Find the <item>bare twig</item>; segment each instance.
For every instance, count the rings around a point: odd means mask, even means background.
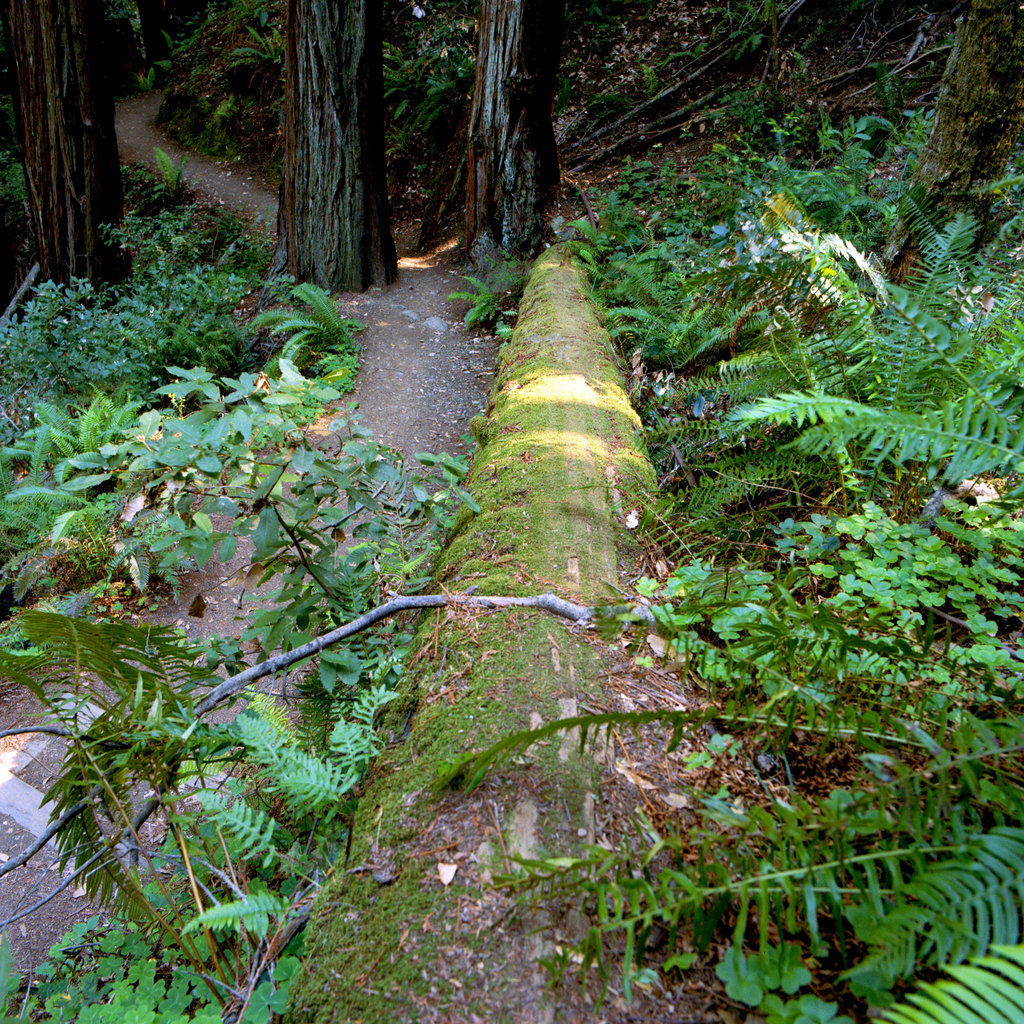
[[[29,916],[46,905],[65,890],[105,854],[106,850],[100,850],[76,869],[51,893],[27,909],[16,913],[0,922],[0,932],[11,925]]]
[[[0,739],[20,735],[40,733],[66,738],[71,738],[73,734],[66,730],[55,726],[36,726],[34,727],[29,727],[0,731]]]
[[[523,597],[445,595],[418,595],[397,598],[330,632],[288,652],[273,657],[229,678],[214,688],[196,708],[197,717],[204,715],[226,699],[256,680],[275,673],[291,664],[309,657],[387,618],[405,611],[441,607],[501,608],[512,607],[531,607],[541,609],[576,622],[582,622],[591,618],[594,612],[593,607],[576,604],[548,593],[537,596]]]
[[[936,608],[931,608],[930,611],[936,616],[951,624],[965,629],[971,632],[972,628],[969,623],[964,620],[948,614]],[[1021,651],[1000,640],[996,637],[992,637],[999,643],[1000,647],[1004,650],[1012,657],[1019,660],[1024,660],[1024,652]]]
[[[0,877],[28,862],[37,853],[45,847],[50,840],[75,818],[83,812],[101,791],[101,786],[95,786],[86,800],[80,801],[69,808],[38,837],[36,841],[15,857],[0,865]]]
[[[21,285],[8,305],[2,315],[0,315],[0,325],[2,325],[14,314],[27,291],[30,289],[40,271],[40,264],[37,262],[32,266]]]

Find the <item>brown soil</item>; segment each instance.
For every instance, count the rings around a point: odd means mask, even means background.
[[[260,172],[247,167],[235,160],[214,160],[186,152],[180,145],[160,131],[155,122],[163,97],[162,92],[154,91],[118,103],[116,118],[116,127],[120,156],[123,163],[140,163],[160,173],[154,150],[160,147],[177,165],[187,158],[183,176],[187,187],[207,201],[252,218],[269,231],[273,231],[277,214],[277,184],[267,178]]]

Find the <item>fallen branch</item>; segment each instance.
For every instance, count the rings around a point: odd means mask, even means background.
[[[19,728],[10,730],[0,731],[0,739],[20,735],[41,733],[66,738],[71,738],[74,734],[64,729],[53,726],[41,726]]]
[[[387,618],[405,611],[442,607],[502,608],[511,607],[527,607],[538,608],[575,622],[588,621],[594,614],[594,607],[576,604],[548,593],[539,596],[519,597],[453,595],[421,595],[396,598],[356,619],[293,650],[273,657],[230,677],[214,688],[196,708],[196,716],[202,716],[219,704],[256,680],[274,674],[296,662],[309,657]]]
[[[72,883],[76,881],[95,863],[106,854],[107,850],[100,850],[68,876],[49,894],[25,910],[19,909],[6,919],[0,922],[0,931],[6,930],[9,926],[29,916],[46,905],[68,888]]]
[[[945,43],[928,50],[915,58],[895,67],[890,67],[889,72],[890,75],[899,75],[906,71],[911,67],[921,62],[935,57],[939,54],[944,52],[952,47],[953,43]],[[874,88],[876,83],[871,84],[848,95],[848,99],[858,96]]]
[[[92,800],[98,795],[102,787],[96,786],[90,793],[88,798],[75,804],[66,811],[39,836],[36,841],[15,857],[0,865],[0,877],[28,862],[32,857],[46,846],[48,842],[70,822],[87,808]]]
[[[724,51],[707,63],[674,85],[664,90],[649,100],[644,102],[613,122],[598,129],[581,139],[564,147],[565,152],[570,152],[607,135],[624,125],[633,122],[639,117],[658,106],[665,100],[677,94],[689,84],[702,76],[719,62],[732,55],[732,49]]]
[[[462,594],[420,595],[396,598],[352,621],[291,651],[278,655],[228,678],[212,690],[196,709],[197,717],[204,715],[226,699],[255,681],[311,656],[387,618],[405,611],[444,607],[492,609],[523,607],[540,609],[578,623],[586,622],[594,616],[597,609],[561,598],[551,593],[523,597],[485,596]],[[96,784],[85,799],[71,806],[55,821],[23,852],[0,866],[0,877],[25,864],[71,821],[85,810],[102,792],[102,785]],[[138,830],[160,805],[159,797],[152,797],[140,807],[127,831],[137,843]],[[610,614],[633,614],[647,621],[654,621],[649,608],[625,605],[605,609]],[[67,736],[63,731],[52,727],[44,726],[39,728],[12,730],[2,735],[13,735],[29,732],[44,732]]]
[[[599,222],[588,196],[583,187],[575,180],[566,176],[566,181],[574,187],[578,191],[583,202],[588,220],[593,230],[597,231],[599,226]]]
[[[611,145],[585,158],[571,169],[571,173],[583,170],[642,141],[651,142],[660,136],[676,129],[684,119],[699,110],[714,103],[721,95],[729,90],[730,86],[724,85],[677,110],[645,126],[642,130],[622,138]]]
[[[14,313],[17,309],[24,296],[34,282],[40,271],[40,264],[37,262],[32,266],[21,285],[8,305],[2,315],[0,315],[0,325],[3,325]]]

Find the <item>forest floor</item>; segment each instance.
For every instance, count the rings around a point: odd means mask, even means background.
[[[403,254],[403,241],[414,233],[398,231],[399,277],[393,286],[340,296],[341,313],[363,323],[361,364],[355,389],[341,404],[356,403],[362,422],[380,440],[411,457],[418,452],[465,454],[470,418],[486,406],[497,346],[493,336],[464,329],[460,306],[447,298],[463,285],[452,246],[417,255]],[[21,736],[0,740],[0,862],[22,852],[46,827],[49,812],[42,795],[59,767],[63,751],[59,739]],[[212,563],[206,570],[183,575],[179,596],[146,617],[150,622],[181,627],[194,639],[217,634],[238,637],[242,627],[237,608],[237,570],[247,564],[246,552],[241,544],[232,563]],[[183,177],[193,199],[222,206],[270,231],[276,219],[276,189],[259,174],[233,161],[217,161],[189,153]],[[44,960],[51,945],[75,923],[96,914],[81,887],[72,884],[32,915],[11,925],[9,935],[16,964],[23,970]],[[161,95],[151,93],[120,103],[116,119],[121,160],[156,167],[153,151],[159,145],[177,164],[187,155],[154,124]],[[37,854],[25,869],[0,878],[0,920],[11,919],[57,890],[63,882],[50,845]],[[5,730],[28,726],[38,719],[39,707],[30,695],[0,694],[0,724]],[[188,614],[198,594],[204,597],[205,611],[201,619]]]
[[[342,314],[362,321],[362,365],[352,400],[375,435],[408,455],[423,450],[461,453],[470,418],[486,404],[498,344],[492,337],[463,329],[460,306],[447,301],[448,294],[463,287],[455,248],[445,246],[427,255],[411,255],[414,225],[398,232],[400,275],[395,286],[341,297]],[[697,819],[682,795],[696,784],[713,793],[725,783],[737,799],[755,795],[760,781],[746,758],[722,758],[699,774],[686,765],[686,750],[666,754],[664,738],[654,726],[636,736],[616,735],[603,765],[594,841],[613,849],[633,834],[638,809],[656,829],[685,830]],[[659,164],[671,159],[685,175],[719,137],[722,111],[698,79],[677,102],[707,97],[708,104],[674,124],[662,147],[651,150],[640,115],[585,145],[571,142],[573,108],[563,115],[566,144],[563,165],[581,167],[576,180],[592,194],[610,188],[626,153]],[[590,701],[588,711],[638,711],[691,705],[710,699],[698,682],[670,662],[640,669],[637,654],[661,654],[654,637],[603,643],[588,635],[587,642],[601,645],[604,697]],[[39,738],[16,748],[12,740],[0,743],[0,861],[17,855],[46,824],[40,796],[58,762],[60,748]],[[680,982],[661,974],[650,986],[635,986],[634,1002],[627,1006],[614,980],[600,1016],[608,1022],[655,1020],[743,1021],[747,1011],[726,998],[710,967],[693,970]],[[911,20],[899,36],[865,49],[850,72],[783,64],[786,87],[802,92],[829,81],[829,112],[837,119],[875,107],[870,91],[875,68],[868,60],[884,57],[895,67],[909,62],[919,46],[918,25]],[[216,161],[189,153],[183,179],[196,196],[254,219],[270,232],[276,216],[276,185],[234,160]],[[192,636],[238,633],[234,563],[184,577],[180,598],[161,607],[149,620],[181,627]],[[73,885],[50,904],[8,931],[18,964],[24,968],[43,959],[49,947],[71,924],[96,912]],[[152,93],[122,103],[117,116],[122,159],[156,166],[152,150],[158,145],[178,164],[187,154],[154,125],[160,95]],[[643,96],[641,44],[625,36],[607,48],[617,63],[611,72],[604,51],[579,61],[572,74],[579,80],[606,77],[640,106]],[[0,879],[0,919],[35,899],[30,886],[40,877],[39,899],[60,885],[60,872],[50,869],[53,851],[45,851],[32,861],[37,870],[27,881],[20,871]],[[675,37],[690,30],[688,19],[697,5],[684,1],[658,6],[664,18],[653,28],[665,35],[665,47],[679,47]],[[37,709],[0,696],[0,721],[6,729],[29,723]],[[565,181],[554,212],[568,222],[582,214],[577,190]],[[448,1019],[442,1005],[455,989],[446,989],[440,968],[437,1004],[422,1008],[423,1020]],[[573,1004],[583,1019],[594,1010],[592,990],[585,996],[565,995],[562,1010]],[[207,609],[201,620],[187,614],[196,595],[202,593]],[[658,576],[666,570],[656,562],[635,570]],[[946,27],[943,16],[927,26],[933,38]],[[238,550],[237,565],[245,564],[245,552]],[[838,47],[827,58],[839,63]]]

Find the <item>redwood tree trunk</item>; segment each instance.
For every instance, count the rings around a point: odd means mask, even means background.
[[[397,276],[397,261],[390,226],[385,167],[381,13],[379,0],[290,0],[287,25],[284,113],[284,161],[278,224],[280,243],[278,262],[299,280],[311,281],[330,290],[363,290],[372,283],[390,283]]]
[[[164,34],[168,27],[167,14],[164,0],[137,0],[140,28],[147,61],[152,65],[169,57],[169,51],[166,38]]]
[[[941,84],[932,131],[912,176],[949,212],[969,211],[985,224],[993,199],[985,187],[1005,174],[1010,154],[1024,126],[1024,10],[1018,0],[975,0],[959,29]],[[896,227],[885,254],[897,276],[902,276],[914,257],[913,246],[904,223]]]
[[[114,127],[114,105],[102,49],[104,32],[102,0],[1,0],[13,71],[14,97],[32,220],[43,277],[64,282],[73,276],[117,282],[127,275],[131,266],[126,251],[102,238],[100,226],[122,222],[123,194]]]
[[[545,3],[540,0],[482,0],[479,18],[479,37],[475,84],[470,122],[467,194],[467,250],[476,258],[502,250],[514,256],[531,256],[541,244],[543,233],[542,209],[545,189],[557,182],[559,175],[557,149],[551,120],[564,16],[564,2]]]

